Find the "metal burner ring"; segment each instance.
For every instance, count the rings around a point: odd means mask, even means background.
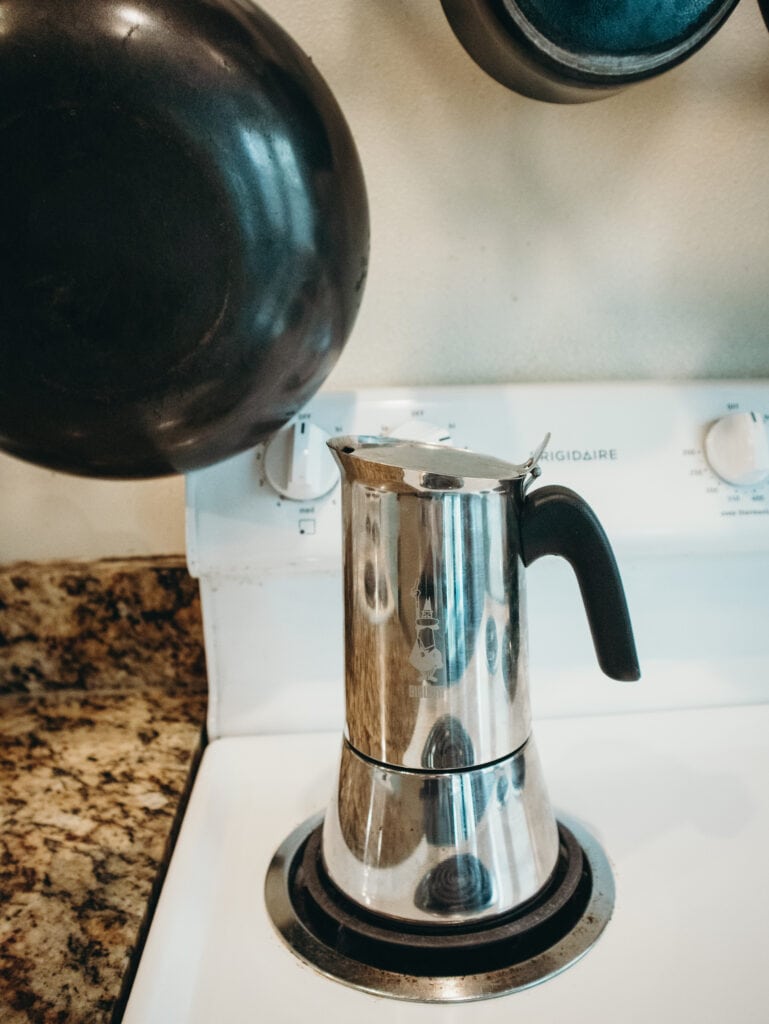
[[[311,833],[322,822],[322,815],[318,815],[301,824],[281,845],[273,857],[265,880],[265,900],[273,925],[294,954],[327,977],[371,994],[412,1001],[448,1003],[478,1000],[502,995],[530,987],[558,974],[581,958],[595,943],[611,917],[615,894],[613,877],[607,857],[595,838],[579,823],[569,820],[568,827],[578,841],[591,875],[591,891],[582,916],[567,934],[544,951],[520,962],[484,972],[448,976],[418,975],[387,970],[362,963],[331,948],[313,934],[298,915],[291,898],[290,883],[295,860]]]

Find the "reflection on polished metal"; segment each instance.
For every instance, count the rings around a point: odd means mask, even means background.
[[[442,446],[375,438],[334,438],[329,445],[342,470],[347,736],[356,751],[381,763],[416,769],[436,767],[446,770],[469,768],[507,757],[522,746],[531,732],[525,637],[525,602],[518,518],[526,480],[534,467],[534,459],[521,466]],[[437,729],[450,718],[462,730],[463,742],[443,748],[440,765],[431,762]]]
[[[511,942],[507,959],[497,951],[486,965],[470,971],[462,969],[452,973],[416,970],[421,955],[418,949],[408,955],[409,967],[405,970],[387,969],[355,958],[351,951],[343,951],[323,939],[303,916],[300,899],[292,898],[292,879],[296,874],[297,862],[311,834],[322,820],[317,816],[296,829],[283,843],[272,860],[265,882],[265,899],[269,915],[278,933],[297,956],[327,977],[372,994],[423,1002],[462,1002],[498,996],[532,986],[558,974],[580,959],[595,943],[611,918],[614,902],[614,882],[608,861],[601,847],[584,827],[568,820],[568,828],[581,849],[584,864],[582,875],[585,892],[578,914],[567,929],[544,948],[537,948],[529,954],[522,954],[519,941]],[[440,946],[442,940],[455,947],[460,940],[455,931],[433,942],[435,955],[432,961],[441,964],[447,959]]]
[[[511,757],[478,769],[461,771],[411,771],[378,764],[360,756],[346,741],[343,746],[338,787],[333,795],[323,827],[323,856],[326,872],[343,893],[370,912],[400,920],[449,926],[481,921],[508,912],[534,897],[551,877],[558,855],[558,836],[533,739]],[[447,722],[440,749],[453,750],[462,746]]]
[[[526,632],[524,566],[548,553],[567,557],[577,575],[602,668],[617,679],[638,679],[637,659],[621,583],[610,546],[592,510],[575,493],[554,486],[526,494],[545,444],[522,466],[439,445],[375,437],[338,437],[329,442],[342,474],[345,633],[346,735],[336,790],[332,796],[322,835],[323,870],[345,898],[362,911],[404,925],[446,929],[478,926],[503,914],[515,913],[544,892],[559,862],[559,837],[530,732]]]

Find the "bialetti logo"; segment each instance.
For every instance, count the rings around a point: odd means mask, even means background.
[[[421,677],[421,686],[438,683],[436,673],[443,668],[443,656],[436,644],[436,635],[440,624],[439,619],[434,615],[431,598],[427,598],[421,603],[419,584],[412,591],[416,599],[416,639],[409,660],[410,664],[417,669]]]
[[[540,461],[571,462],[614,462],[619,460],[619,451],[615,448],[607,449],[557,449],[547,450],[542,453]]]
[[[421,699],[430,698],[447,699],[447,689],[440,687],[430,686],[426,684],[416,685],[411,684],[408,688],[408,693],[411,698]]]

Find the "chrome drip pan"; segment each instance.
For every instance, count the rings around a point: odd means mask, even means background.
[[[271,921],[287,945],[301,959],[327,977],[372,994],[423,1002],[463,1002],[498,996],[533,986],[567,969],[592,947],[610,920],[614,904],[614,881],[608,861],[598,842],[580,824],[570,821],[567,827],[560,823],[561,855],[558,868],[543,894],[520,911],[475,928],[405,928],[354,907],[325,876],[319,852],[320,815],[305,822],[288,837],[274,855],[265,881],[265,900]]]

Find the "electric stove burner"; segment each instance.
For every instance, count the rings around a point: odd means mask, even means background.
[[[320,851],[321,818],[314,818],[298,828],[276,852],[266,878],[265,892],[268,911],[277,930],[295,954],[329,977],[372,993],[404,999],[434,1002],[458,1002],[500,995],[533,985],[562,971],[577,960],[594,944],[611,916],[614,902],[614,884],[608,861],[598,843],[576,823],[559,824],[560,850],[557,866],[547,886],[537,897],[516,911],[472,927],[415,926],[370,914],[343,895],[326,876]]]

